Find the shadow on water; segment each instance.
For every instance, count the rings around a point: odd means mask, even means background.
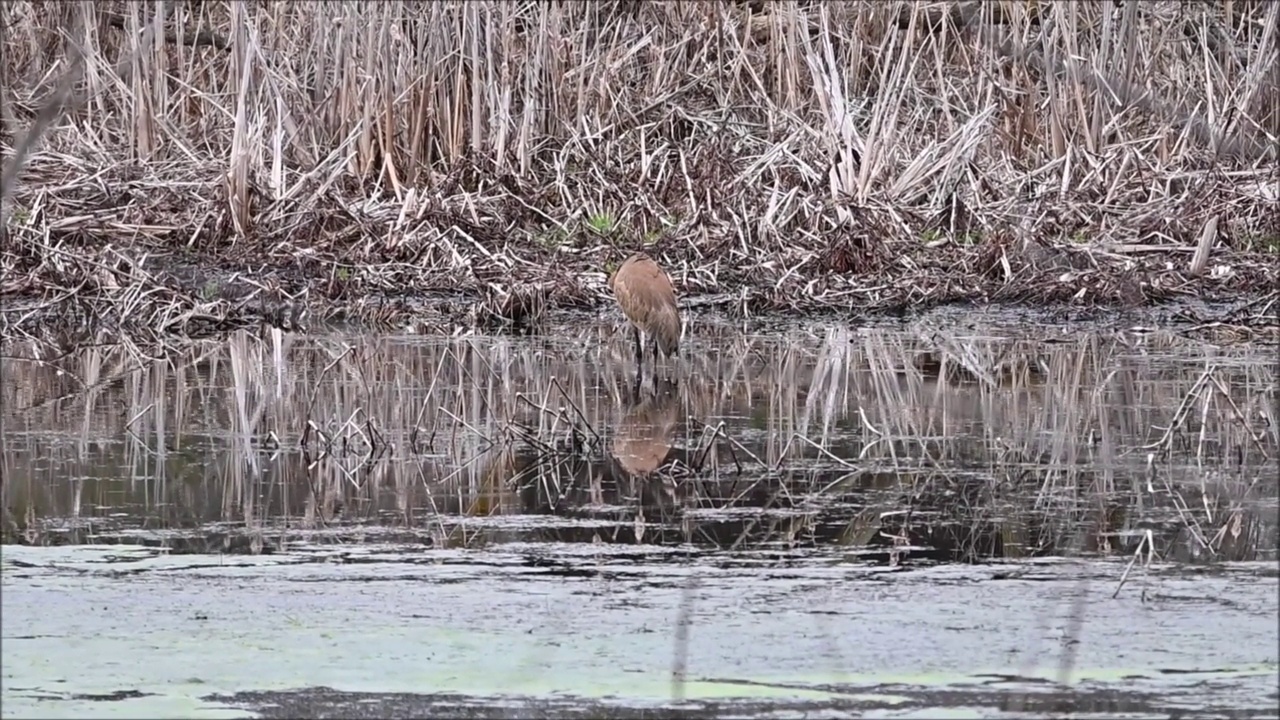
[[[485,583],[487,575],[631,582],[646,594],[684,587],[689,562],[711,574],[699,603],[735,602],[772,582],[813,583],[829,594],[857,567],[896,574],[858,576],[849,593],[909,570],[932,592],[978,580],[928,575],[928,568],[993,566],[981,581],[1029,577],[1020,567],[1036,558],[1104,563],[1109,597],[1130,558],[1140,557],[1135,574],[1276,560],[1278,456],[1280,442],[1274,347],[1214,346],[1162,332],[1102,331],[1055,334],[1050,341],[994,332],[804,326],[756,336],[704,319],[690,331],[685,353],[638,386],[625,336],[589,324],[542,338],[248,335],[153,356],[135,347],[90,348],[56,360],[38,360],[30,347],[7,346],[0,374],[5,544],[41,547],[98,545],[194,563],[166,568],[224,583],[203,557],[278,558],[256,569],[284,581],[297,563],[345,567],[385,565],[399,583],[435,567],[431,593],[447,593],[438,574],[451,567],[488,568],[457,582]],[[1035,696],[1020,673],[1017,693],[886,680],[864,683],[807,678],[804,691],[826,695],[742,705],[745,685],[713,664],[698,675],[711,691],[662,710],[663,716],[845,711],[876,714],[968,706],[1040,713],[1152,711],[1140,691],[1106,684]],[[497,707],[488,686],[450,692],[447,678],[406,695],[382,687],[298,690],[302,674],[280,687],[260,690],[236,683],[198,695],[266,714],[475,716]],[[528,697],[506,684],[502,703],[525,714],[634,716],[631,701],[610,705],[598,684],[575,690],[538,685]],[[6,552],[6,594],[23,576],[70,569]],[[957,616],[955,606],[917,600],[917,625]],[[139,700],[115,685],[79,698]],[[659,614],[635,632],[670,632],[671,617]],[[700,617],[692,632],[740,634]],[[832,628],[816,634],[863,637],[866,630]],[[132,561],[109,576],[152,571]],[[1274,674],[1275,651],[1252,659]],[[787,614],[785,594],[761,599]],[[4,637],[20,634],[8,612]]]

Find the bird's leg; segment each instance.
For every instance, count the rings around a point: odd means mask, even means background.
[[[629,399],[629,405],[634,406],[640,402],[642,386],[642,374],[638,371],[631,388],[631,396]]]
[[[650,339],[651,356],[653,361],[654,372],[655,392],[658,376],[658,369],[659,354],[658,339],[655,333]]]
[[[638,326],[632,326],[637,369],[637,378],[641,378],[643,371],[643,349],[641,331]]]
[[[641,352],[642,348],[641,333],[638,327],[634,325],[631,326],[635,354],[637,362],[641,362]]]

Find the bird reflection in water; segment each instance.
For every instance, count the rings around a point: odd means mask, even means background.
[[[659,513],[671,507],[676,499],[674,480],[658,471],[682,453],[673,446],[681,407],[679,385],[672,379],[655,380],[651,391],[641,383],[634,384],[622,396],[609,446],[610,463],[618,488],[630,487],[630,492],[624,492],[637,501],[636,534],[639,542],[643,531],[645,509],[656,505]]]

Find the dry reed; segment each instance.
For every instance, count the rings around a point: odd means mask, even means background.
[[[0,328],[8,337],[53,324],[83,343],[93,332],[198,335],[261,321],[288,328],[301,322],[299,306],[398,323],[418,310],[403,298],[463,292],[459,312],[431,326],[537,320],[549,307],[594,307],[604,295],[604,267],[641,241],[669,267],[684,296],[712,296],[748,312],[918,305],[964,299],[1142,303],[1191,293],[1209,297],[1276,287],[1280,222],[1276,148],[1280,124],[1276,3],[1156,3],[651,2],[41,3],[18,0],[2,8],[5,175],[16,174],[15,139],[28,124],[49,124],[13,190],[0,260]],[[74,88],[74,103],[50,85],[60,75]]]

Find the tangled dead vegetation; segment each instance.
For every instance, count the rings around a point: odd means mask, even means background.
[[[534,325],[556,308],[596,308],[606,296],[605,269],[640,245],[664,262],[682,294],[747,313],[893,310],[960,301],[1139,305],[1187,295],[1209,298],[1273,292],[1280,282],[1279,85],[1274,74],[1280,5],[1273,3],[794,3],[230,3],[128,4],[3,4],[6,218],[0,261],[0,331],[9,336],[49,331],[79,339],[99,334],[200,335],[263,321],[286,328],[331,318],[434,329]]]

